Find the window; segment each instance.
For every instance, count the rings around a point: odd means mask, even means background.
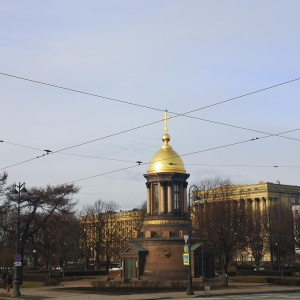
[[[296,204],[296,199],[292,197],[291,197],[290,201],[291,199],[291,204]]]
[[[179,210],[180,208],[180,199],[179,184],[177,184],[175,183],[173,187],[174,193],[174,210]]]
[[[158,207],[159,203],[158,198],[158,184],[154,184],[153,187],[153,199],[154,207],[153,211],[156,212],[158,212]]]

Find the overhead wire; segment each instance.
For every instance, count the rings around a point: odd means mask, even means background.
[[[260,89],[237,96],[208,105],[195,109],[189,111],[184,113],[180,113],[169,111],[169,113],[173,114],[177,117],[182,116],[190,118],[198,119],[203,121],[241,129],[245,130],[254,131],[255,130],[233,125],[228,124],[220,122],[189,116],[191,113],[202,110],[222,104],[227,103],[239,99],[268,90],[291,83],[300,80],[300,77],[293,79],[276,84]],[[83,91],[58,85],[27,78],[11,74],[0,72],[0,75],[9,77],[38,84],[69,91],[99,98],[120,103],[139,107],[159,111],[165,111],[159,108],[139,104],[114,98]],[[61,151],[94,142],[100,139],[95,139],[90,141],[79,144],[59,150],[55,152]],[[154,124],[153,122],[149,124],[145,124],[144,126],[148,126]],[[136,127],[131,130],[137,129]],[[265,131],[260,133],[266,133]],[[259,130],[255,132],[260,132]]]
[[[271,133],[259,130],[253,129],[235,125],[229,124],[222,122],[215,121],[201,118],[192,116],[186,116],[186,117],[198,120],[215,124],[224,126],[243,130],[257,133],[266,134],[271,134]],[[293,137],[288,137],[277,134],[273,134],[271,135],[277,136],[283,138],[299,141],[300,141],[300,139],[292,138]],[[300,129],[294,129],[281,133],[283,134],[292,132],[299,131]]]
[[[269,138],[275,136],[277,136],[277,134],[268,134],[266,135],[261,137],[257,137],[250,139],[245,140],[237,142],[235,142],[219,146],[217,146],[201,150],[191,152],[187,153],[172,157],[169,157],[165,159],[164,160],[168,160],[174,158],[180,157],[187,156],[200,153],[206,152],[223,148],[227,148],[228,147],[246,143],[250,142],[264,139]],[[281,133],[286,133],[286,131],[284,132],[278,133],[278,135],[283,134]],[[156,162],[163,161],[163,160],[160,160]],[[153,164],[153,161],[152,162]]]
[[[0,171],[6,169],[26,163],[40,158],[46,156],[50,154],[56,154],[54,153],[65,155],[82,157],[103,159],[115,161],[129,162],[130,163],[135,161],[129,161],[117,159],[108,158],[96,157],[85,155],[76,154],[68,153],[63,153],[62,151],[68,150],[73,148],[97,141],[121,134],[138,129],[155,124],[162,121],[161,120],[157,121],[146,124],[133,128],[106,136],[99,138],[86,142],[67,147],[59,150],[54,151],[48,150],[44,150],[37,148],[32,147],[4,141],[0,139],[0,142],[19,146],[36,150],[42,151],[46,151],[48,153],[32,158],[4,167],[0,168]],[[282,134],[290,133],[292,132],[299,131],[299,129],[295,129],[279,133],[273,134],[262,131],[251,129],[233,125],[203,119],[206,121],[216,123],[222,125],[250,131],[263,134],[267,134],[270,136],[276,136],[282,138],[289,139],[297,141],[300,141],[300,139],[290,137],[282,136]],[[199,118],[194,117],[192,118],[204,120]]]
[[[135,103],[114,98],[103,96],[96,94],[92,93],[65,87],[59,85],[53,84],[48,83],[23,77],[11,74],[0,72],[0,75],[9,77],[17,79],[34,83],[59,89],[77,93],[89,96],[100,98],[106,100],[112,101],[125,104],[153,110],[161,111],[161,109],[159,109],[152,107]]]
[[[221,125],[250,131],[264,134],[268,134],[270,138],[270,136],[276,136],[289,139],[300,141],[299,139],[288,137],[282,136],[278,134],[270,134],[266,132],[261,131],[238,126],[215,121],[189,116],[188,114],[204,109],[229,102],[247,96],[290,83],[299,80],[300,78],[297,78],[251,92],[245,94],[212,104],[207,106],[192,110],[188,112],[180,114],[173,112],[169,112],[175,115],[171,118],[182,116],[200,120],[203,121]],[[44,150],[28,146],[12,143],[6,142],[6,143],[19,146],[36,150],[44,151],[48,154],[45,154],[17,163],[11,165],[0,169],[1,170],[5,169],[25,163],[45,156],[51,154],[58,153],[66,155],[70,155],[88,157],[92,156],[87,156],[76,154],[60,153],[63,151],[98,141],[104,139],[125,133],[161,122],[161,120],[146,124],[126,130],[103,137],[95,139],[85,142],[64,148],[55,151],[49,150]],[[163,111],[162,109],[141,105],[135,103],[98,95],[69,88],[26,78],[10,74],[4,73],[0,73],[0,75],[6,76],[27,81],[44,85],[87,95],[101,98],[125,104],[133,105],[145,108],[159,111]],[[285,133],[300,130],[296,129],[294,130],[285,132]],[[140,164],[140,161],[135,162]],[[124,161],[123,159],[118,161]],[[109,159],[107,158],[101,158],[104,159]],[[5,142],[1,140],[0,142]]]
[[[137,167],[141,165],[147,165],[150,163],[162,162],[166,160],[169,160],[175,158],[192,155],[196,154],[215,150],[229,147],[247,143],[263,139],[269,138],[273,136],[273,133],[262,137],[258,137],[237,142],[231,143],[224,145],[213,147],[201,150],[191,152],[175,156],[162,159],[156,161],[152,161],[144,163],[142,162],[138,165],[122,168],[111,171],[106,172],[75,180],[65,183],[66,184],[75,183],[81,181],[98,177],[118,172],[125,170],[130,169]],[[279,167],[277,166],[272,166],[275,167]],[[173,163],[168,163],[171,164]]]
[[[62,151],[68,150],[74,148],[90,143],[104,139],[122,134],[128,132],[148,126],[161,122],[161,121],[156,121],[123,131],[89,141],[71,146],[58,150],[54,151],[48,150],[43,150],[43,149],[19,144],[0,140],[0,142],[4,143],[18,146],[22,147],[46,152],[46,154],[39,156],[20,162],[4,167],[0,168],[0,170],[8,169],[9,168],[32,161],[45,156],[49,154],[56,154],[54,153],[65,155],[82,157],[99,159],[117,161],[128,162],[130,163],[135,161],[129,161],[117,159],[98,157],[78,154],[68,153],[62,153]],[[292,132],[299,131],[300,129],[295,129],[287,131],[281,133],[271,134],[267,132],[243,127],[210,120],[189,116],[194,119],[213,123],[221,125],[249,131],[264,134],[268,134],[272,136],[276,136],[282,138],[298,141],[300,141],[300,139],[290,137],[282,136],[282,134],[290,133]]]
[[[267,133],[265,132],[234,125],[232,125],[216,121],[208,120],[203,118],[199,118],[188,115],[194,112],[212,107],[229,102],[252,95],[277,87],[300,80],[300,77],[286,81],[276,84],[241,95],[221,101],[208,105],[198,108],[194,109],[184,113],[180,113],[169,111],[169,113],[174,114],[173,118],[182,116],[183,117],[197,119],[202,121],[245,130],[252,131],[260,133]],[[58,85],[40,81],[6,73],[0,72],[0,75],[11,77],[17,79],[31,82],[68,91],[78,93],[89,96],[97,97],[103,99],[121,103],[124,104],[131,105],[158,111],[165,111],[162,109],[150,106],[143,105],[131,102],[122,100],[82,91]],[[59,150],[54,152],[60,152],[68,149],[77,147],[100,140],[101,138],[96,139]],[[103,138],[113,137],[112,136],[124,133],[141,128],[142,127],[137,127],[124,132],[124,131]],[[20,146],[37,150],[41,150],[33,147],[18,145]],[[149,126],[158,122],[146,124],[143,127]]]
[[[79,179],[71,181],[64,183],[65,184],[69,184],[73,183],[90,179],[98,177],[115,173],[127,170],[138,167],[141,165],[143,165],[146,163],[141,163],[141,164],[130,166],[114,170],[105,172],[100,174],[94,175],[93,175]]]
[[[241,167],[258,168],[300,168],[300,164],[299,166],[283,165],[256,165],[238,164],[239,165],[233,164],[214,164],[196,163],[193,164],[185,163],[186,166],[200,166],[217,167]]]
[[[68,153],[60,152],[62,153],[57,153],[61,155],[72,156],[88,158],[97,159],[113,161],[121,162],[136,163],[136,161],[132,161],[128,160],[120,159],[111,158],[103,157],[88,155],[76,154],[72,153]]]
[[[0,139],[0,143],[5,143],[7,144],[16,146],[25,148],[41,151],[45,151],[39,148],[37,148],[30,146],[20,144],[7,141],[1,140]]]
[[[300,80],[300,77],[293,79],[277,84],[267,87],[251,92],[225,100],[212,104],[208,105],[198,109],[195,109],[188,112],[190,113],[205,109],[221,104],[222,104],[248,96],[265,91],[271,89],[287,84]]]
[[[242,141],[214,147],[196,151],[184,154],[179,155],[180,157],[192,155],[203,152],[205,152],[219,149],[240,144],[246,143],[257,140],[267,138],[274,136],[279,136],[282,134],[288,133],[299,130],[300,129],[294,129],[296,130],[291,130],[278,133],[274,134],[267,134],[266,136],[262,137],[258,137]],[[135,163],[135,165],[103,173],[99,174],[100,175],[95,175],[81,179],[73,181],[71,182],[75,182],[84,180],[100,176],[106,175],[124,170],[134,168],[132,167],[148,164],[151,162],[144,163],[140,161],[131,161],[115,159],[103,158],[100,159],[105,159],[118,161],[131,163]],[[97,157],[73,154],[66,154],[69,155],[79,156],[97,158]],[[173,156],[175,157],[167,158],[169,159],[176,158],[179,156]],[[272,166],[275,167],[279,167],[277,166]],[[65,153],[61,153],[59,154],[63,154]],[[24,161],[24,163],[26,162],[28,161]],[[154,162],[158,162],[160,161],[156,161]]]
[[[291,83],[300,80],[300,77],[276,84],[260,89],[237,96],[208,105],[180,114],[180,113],[169,111],[169,113],[174,114],[173,118],[181,116],[197,119],[203,121],[221,125],[251,131],[260,133],[267,134],[267,132],[263,132],[256,130],[250,129],[243,127],[210,120],[189,116],[189,114],[212,107],[239,99],[268,90]],[[11,74],[0,72],[0,75],[9,77],[38,84],[69,91],[99,98],[120,103],[139,107],[159,111],[165,111],[162,109],[153,107],[139,104],[114,98],[83,91],[58,85],[27,78]],[[55,151],[56,153],[59,152],[76,147],[77,147],[100,140],[101,139],[96,139],[69,147]],[[140,127],[140,126],[124,132],[119,132],[121,134],[157,123],[150,123]],[[120,134],[116,133],[116,134],[105,137],[105,138]],[[289,137],[284,137],[282,138],[293,139]]]
[[[157,121],[146,124],[129,129],[116,133],[115,133],[99,138],[78,144],[53,151],[47,150],[42,150],[44,151],[48,151],[47,154],[43,154],[43,155],[28,159],[11,165],[4,167],[0,168],[0,171],[6,169],[13,167],[32,161],[49,155],[54,154],[67,150],[77,147],[87,144],[97,141],[101,140],[115,136],[128,132],[135,130],[161,122],[161,120]]]
[[[265,134],[267,132],[261,132],[259,131],[238,126],[210,120],[190,116],[188,115],[192,113],[201,110],[229,102],[251,95],[258,93],[277,87],[291,83],[300,80],[300,77],[283,82],[260,89],[247,93],[234,97],[224,100],[189,111],[184,113],[180,113],[169,111],[169,113],[174,114],[173,118],[176,117],[182,116],[196,119],[225,126],[242,129],[244,130],[260,132]],[[15,75],[6,73],[0,72],[0,76],[1,75],[21,80],[43,85],[56,88],[65,90],[90,96],[96,97],[107,100],[118,102],[124,104],[136,106],[153,110],[160,111],[166,111],[162,109],[149,106],[142,105],[135,103],[131,102],[104,96],[71,88],[69,88],[55,84],[48,83]],[[85,142],[69,147],[56,151],[56,153],[72,148],[80,146],[100,140],[101,138]],[[124,133],[144,127],[157,123],[158,122],[143,125],[136,128],[130,129],[123,132],[117,133],[103,138],[105,138]],[[46,149],[42,151],[47,151]]]
[[[114,98],[104,96],[92,93],[65,87],[59,85],[47,83],[45,82],[27,78],[11,74],[0,72],[0,75],[17,79],[30,82],[55,88],[69,91],[81,94],[95,97],[107,100],[135,106],[149,109],[159,111],[164,111],[161,109],[152,107],[135,103]],[[197,109],[192,110],[186,113],[187,114],[215,106],[233,101],[244,97],[258,93],[277,87],[294,82],[300,80],[300,77],[273,85],[244,94],[211,104]],[[171,110],[170,113],[174,113]]]

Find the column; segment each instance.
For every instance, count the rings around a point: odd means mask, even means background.
[[[151,188],[151,183],[147,182],[146,182],[147,192],[147,214],[150,214],[151,212],[151,191],[150,186]]]
[[[265,214],[267,205],[266,201],[267,203],[266,198],[263,197],[262,200],[263,205],[262,206],[262,210]]]
[[[188,182],[183,182],[183,211],[184,213],[188,213],[187,200],[187,190]]]
[[[165,187],[166,183],[165,181],[161,181],[160,184],[161,199],[160,200],[160,214],[164,214],[166,212],[165,197]]]
[[[260,199],[259,198],[255,198],[254,200],[255,206],[255,210],[258,211],[260,210]]]

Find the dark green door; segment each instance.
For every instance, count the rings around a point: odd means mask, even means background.
[[[135,272],[135,259],[133,258],[128,258],[126,259],[125,260],[126,265],[125,270],[125,274],[126,272],[125,277],[127,279],[131,279],[136,277]]]

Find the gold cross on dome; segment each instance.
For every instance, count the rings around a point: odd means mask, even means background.
[[[165,133],[166,135],[168,131],[167,120],[171,118],[171,117],[167,115],[167,112],[169,111],[165,110],[164,117],[165,118],[160,119],[164,121],[164,127]]]

